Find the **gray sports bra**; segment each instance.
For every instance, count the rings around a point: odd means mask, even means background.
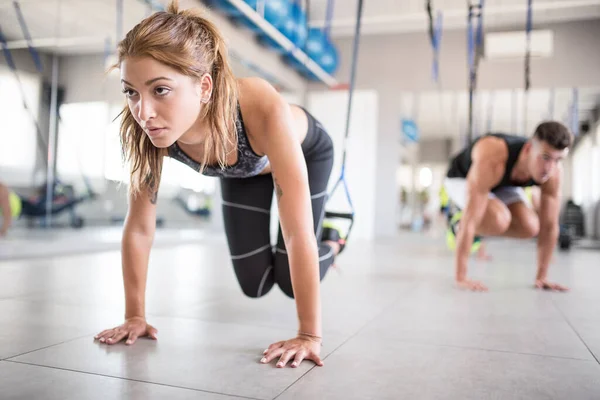
[[[238,136],[238,147],[237,162],[230,166],[226,166],[223,170],[218,166],[206,165],[202,175],[228,178],[245,178],[257,175],[268,165],[268,160],[267,156],[260,156],[255,153],[251,147],[244,126],[240,108],[238,103],[238,118],[236,122],[236,128]],[[179,147],[176,142],[168,148],[168,153],[170,157],[183,163],[200,173],[201,164],[191,158]]]

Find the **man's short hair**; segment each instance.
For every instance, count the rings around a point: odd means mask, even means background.
[[[571,146],[573,139],[572,135],[568,128],[560,122],[552,121],[547,121],[538,125],[533,136],[534,138],[545,142],[552,147],[558,150],[562,150]]]

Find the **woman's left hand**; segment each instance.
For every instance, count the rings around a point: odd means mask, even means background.
[[[261,360],[261,363],[268,363],[277,357],[281,356],[276,366],[279,368],[285,367],[289,361],[293,359],[290,367],[295,368],[305,359],[314,361],[319,367],[324,365],[320,357],[321,343],[319,341],[299,335],[296,338],[271,344],[264,352],[264,356]]]

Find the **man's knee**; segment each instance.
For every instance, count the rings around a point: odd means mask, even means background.
[[[489,223],[492,227],[496,234],[501,235],[509,229],[511,222],[512,218],[511,214],[509,210],[505,208],[499,208],[492,210],[494,211],[490,213],[489,217]]]
[[[539,219],[534,216],[529,216],[524,218],[521,222],[522,232],[524,238],[533,238],[538,236],[540,228]]]

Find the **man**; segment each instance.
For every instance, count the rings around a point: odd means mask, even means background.
[[[559,233],[559,225],[561,170],[560,162],[566,157],[572,142],[572,135],[565,126],[557,122],[544,122],[539,125],[530,139],[504,134],[488,134],[477,139],[452,160],[444,185],[452,202],[460,209],[462,217],[451,225],[451,231],[456,234],[456,282],[460,288],[477,291],[487,291],[487,287],[480,282],[467,279],[467,263],[471,246],[476,236],[503,236],[515,238],[530,238],[538,236],[537,255],[538,269],[535,286],[539,288],[564,291],[568,288],[547,281],[548,268]],[[529,206],[523,187],[539,185],[541,194],[539,215]]]
[[[13,218],[18,217],[21,209],[21,203],[19,197],[0,181],[0,238],[6,235],[10,226],[11,228]]]

